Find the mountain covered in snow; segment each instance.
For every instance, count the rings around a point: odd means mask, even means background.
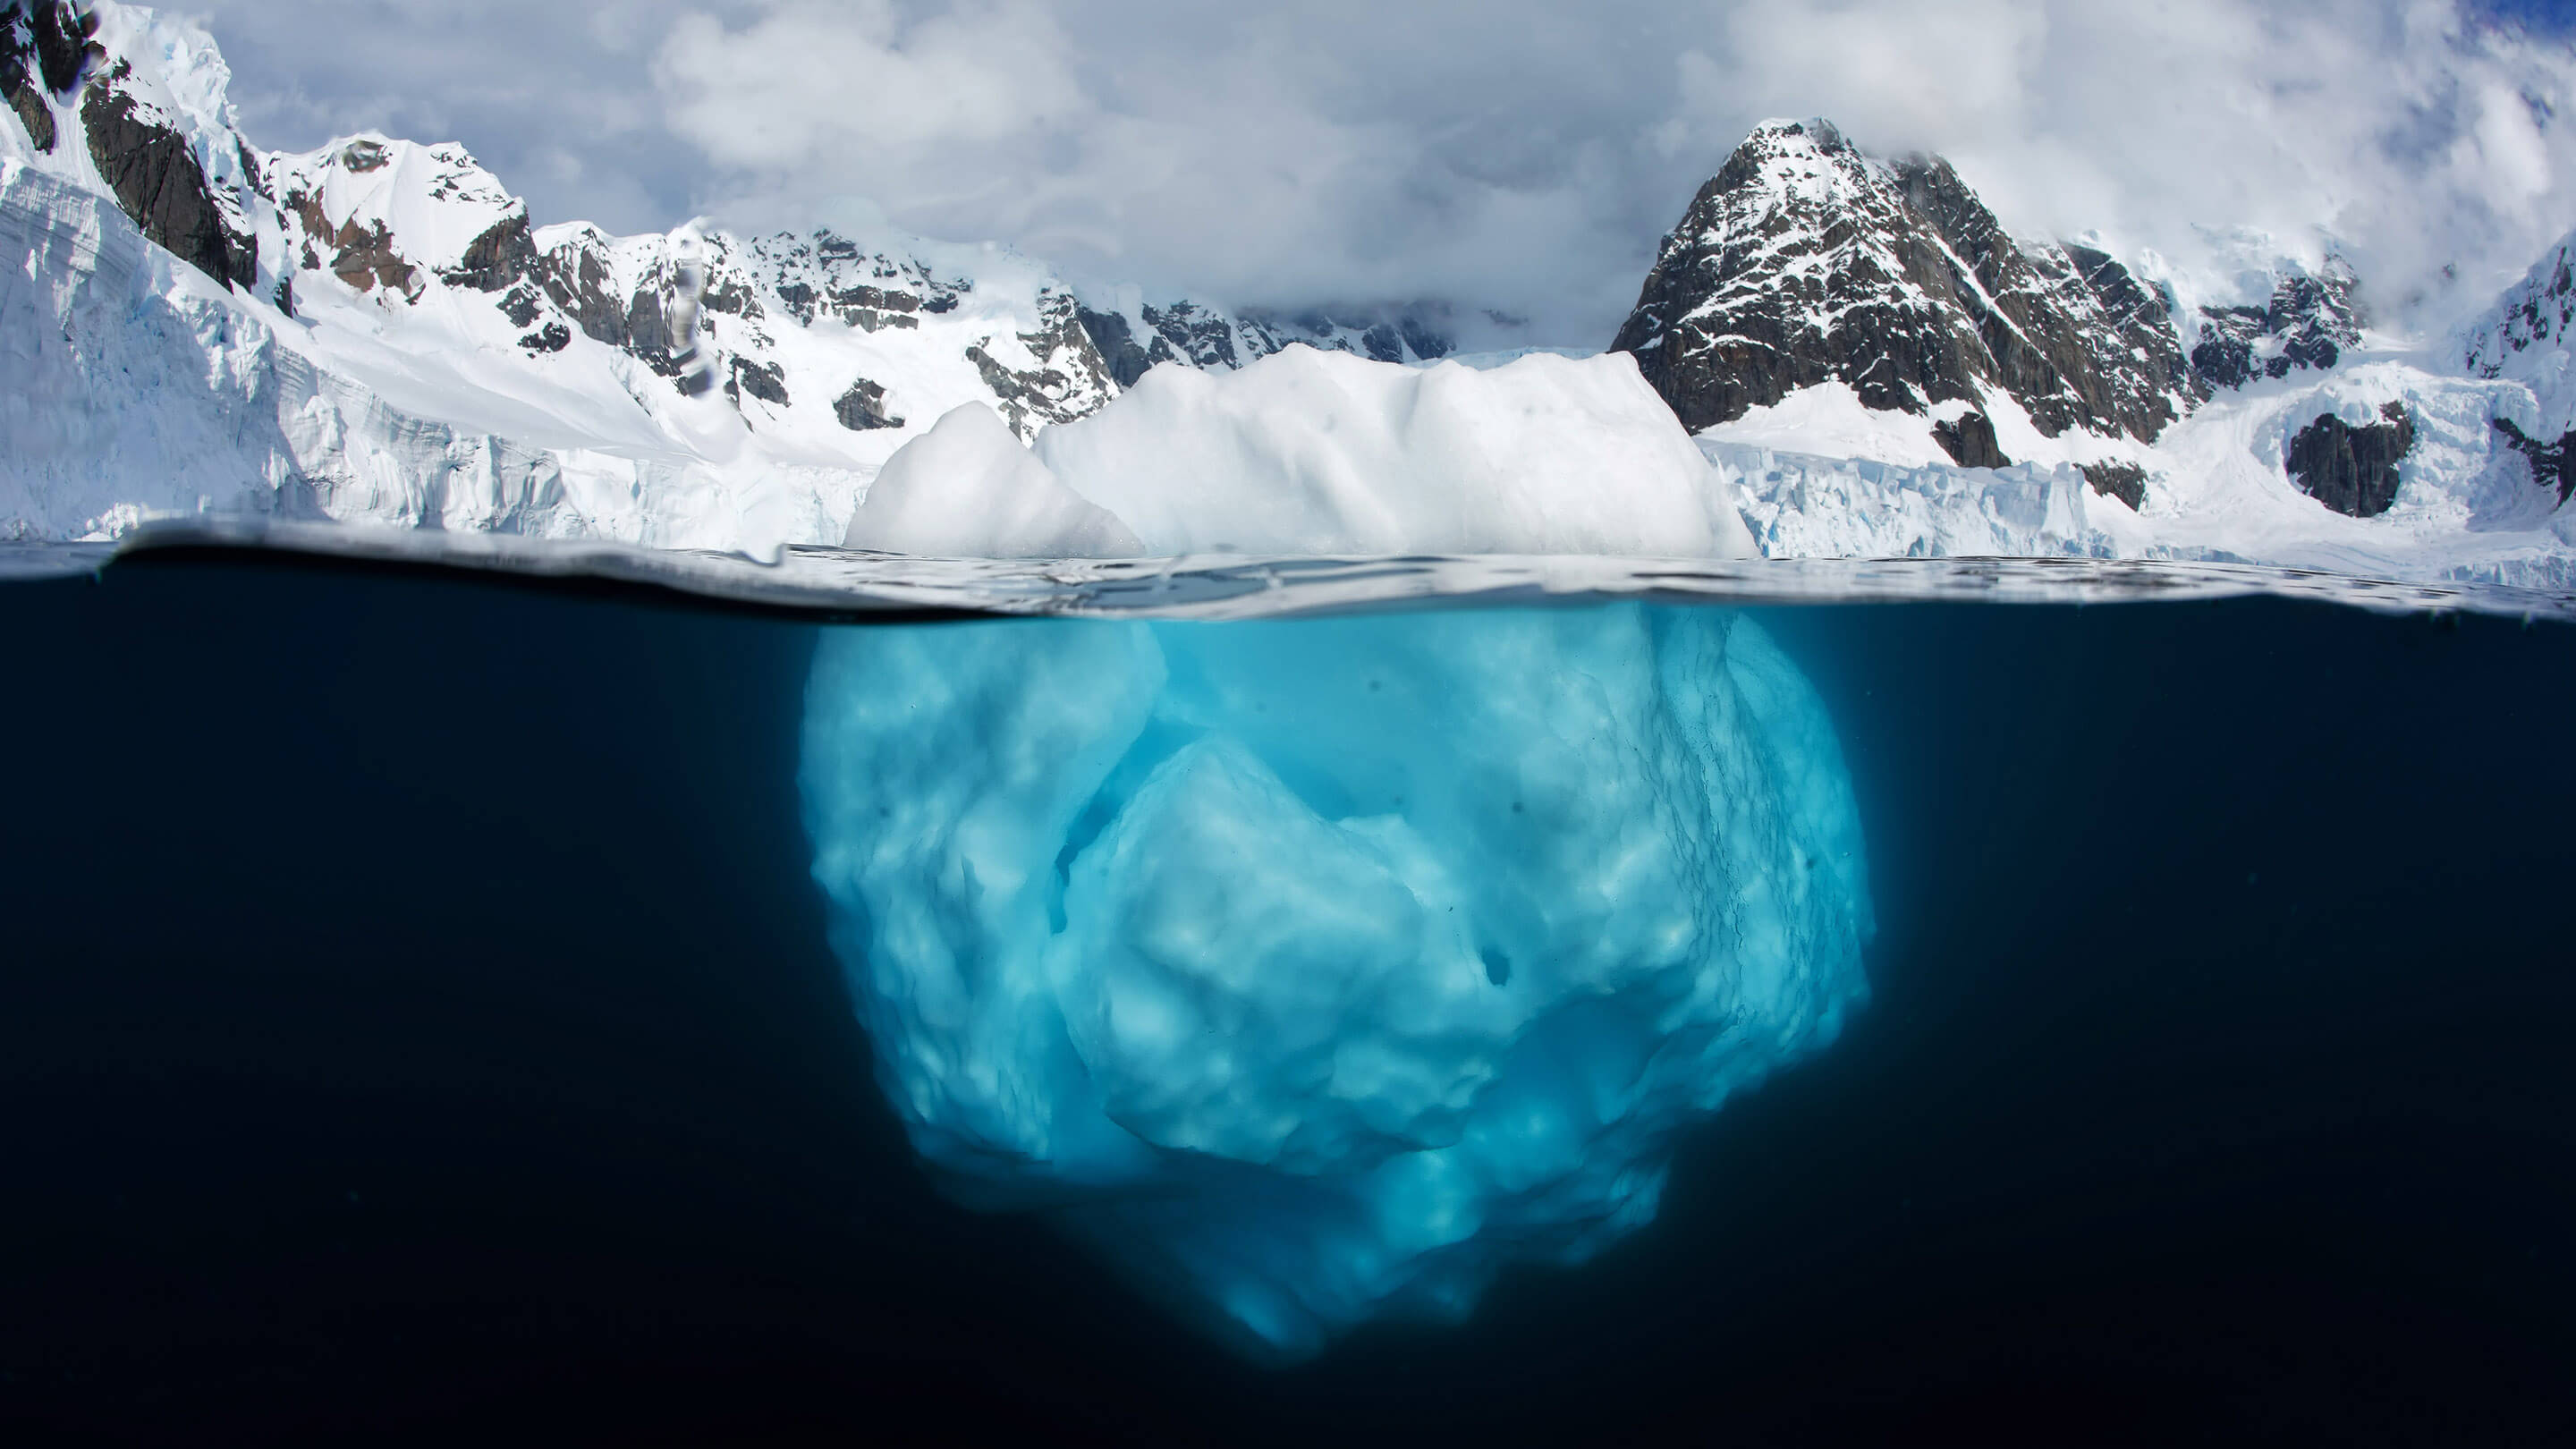
[[[1441,304],[1257,312],[1070,280],[1011,249],[882,233],[747,234],[705,222],[624,238],[581,223],[537,226],[524,203],[461,147],[362,134],[304,153],[264,152],[239,130],[219,50],[194,23],[126,4],[0,0],[0,435],[0,539],[109,538],[154,515],[241,512],[750,551],[843,540],[880,470],[960,405],[988,407],[1018,445],[1113,406],[1158,367],[1241,370],[1301,343],[1390,368],[1444,367],[1455,333]],[[2018,554],[2245,559],[2390,575],[2576,587],[2576,396],[2566,338],[2576,285],[2567,244],[2464,331],[2428,341],[2372,331],[2364,281],[2330,250],[2213,230],[2214,265],[2191,270],[2101,241],[2016,237],[1945,160],[1869,157],[1826,122],[1767,122],[1715,171],[1666,240],[1611,351],[1630,359],[1711,465],[1706,484],[1768,554]],[[1284,423],[1243,475],[1303,478]],[[1145,455],[1095,461],[1094,476],[1154,473]],[[1573,468],[1559,487],[1597,491],[1599,469]],[[1216,414],[1173,427],[1237,427]]]
[[[2195,383],[2163,306],[2117,260],[2090,250],[2018,245],[1944,160],[1922,157],[1888,165],[1864,156],[1827,122],[1772,122],[1757,129],[1701,191],[1662,249],[1636,309],[1612,345],[1639,357],[1641,369],[1693,430],[1731,421],[1827,381],[1847,385],[1866,407],[1931,416],[1951,457],[1970,466],[1997,462],[1988,394],[2008,395],[2051,437],[2077,426],[2149,441],[2186,408]]]
[[[1732,422],[1821,384],[1840,383],[1866,408],[1928,417],[1940,448],[1962,466],[2006,466],[1992,415],[2008,406],[2044,438],[2076,431],[2149,443],[2217,391],[2304,368],[2329,371],[2360,338],[2349,269],[2285,276],[2261,304],[2181,310],[2173,294],[2093,245],[2015,239],[1945,159],[1918,155],[1887,162],[1866,156],[1827,121],[1773,121],[1758,127],[1700,192],[1670,235],[1614,348],[1635,354],[1647,376],[1693,430]]]
[[[263,152],[238,130],[220,52],[198,26],[131,5],[0,2],[0,85],[15,119],[0,120],[0,248],[13,264],[0,283],[0,379],[14,423],[0,454],[0,538],[101,537],[152,514],[239,511],[749,550],[838,539],[869,480],[902,443],[963,402],[988,404],[1021,436],[1092,412],[1155,361],[1237,366],[1296,342],[1412,362],[1448,349],[1420,316],[1247,317],[1122,289],[1088,300],[1046,266],[994,245],[950,245],[904,235],[746,235],[694,223],[665,234],[618,237],[581,223],[535,227],[525,204],[460,146],[356,135],[308,153]]]
[[[1765,553],[1813,555],[2062,555],[2244,559],[2363,572],[2565,586],[2576,519],[2559,517],[2575,391],[2557,404],[2567,297],[2565,248],[2465,340],[2426,345],[2369,332],[2359,277],[2333,252],[2305,261],[2259,232],[2215,233],[2218,268],[2187,276],[2150,253],[2124,260],[2089,242],[2015,238],[1944,159],[1869,157],[1823,120],[1759,126],[1693,200],[1659,256],[1618,339],[1727,477]]]

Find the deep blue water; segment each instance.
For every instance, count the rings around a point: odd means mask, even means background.
[[[622,1443],[1092,1436],[1188,1443],[1616,1441],[1658,1432],[1728,1443],[2534,1443],[2576,1441],[2576,1053],[2576,886],[2576,629],[2475,617],[2385,617],[2314,603],[1808,607],[1762,615],[1830,704],[1860,794],[1877,906],[1872,1002],[1833,1049],[1731,1105],[1687,1145],[1657,1223],[1587,1269],[1510,1275],[1465,1329],[1366,1328],[1306,1368],[1259,1370],[1202,1341],[1028,1220],[963,1213],[932,1191],[881,1096],[825,934],[795,793],[799,715],[816,626],[409,573],[140,558],[89,580],[0,587],[11,694],[0,714],[0,1091],[9,1167],[0,1201],[0,1440],[168,1443],[450,1440],[472,1430]]]

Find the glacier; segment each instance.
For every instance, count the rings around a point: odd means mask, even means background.
[[[2076,428],[2044,441],[2009,396],[1990,400],[1989,411],[2015,463],[2003,468],[1964,468],[1939,457],[1925,417],[1863,410],[1847,389],[1828,384],[1696,435],[1766,558],[2015,556],[2249,562],[2370,577],[2564,589],[2576,584],[2576,511],[2536,480],[2532,465],[2500,441],[2498,418],[2554,441],[2568,425],[2541,381],[2440,375],[2424,352],[2364,342],[2330,373],[2297,373],[2224,391],[2169,428],[2154,447],[2107,443]],[[2334,514],[2298,488],[2281,463],[2291,437],[2319,416],[2366,424],[2392,403],[2402,408],[2416,431],[2394,507],[2374,518]],[[2147,488],[2139,507],[2100,492],[2084,470],[2105,460],[2138,466]]]
[[[1831,1042],[1868,993],[1862,951],[1873,929],[1861,824],[1833,726],[1808,682],[1754,621],[1733,611],[1622,604],[1582,609],[1458,611],[1216,625],[1128,620],[842,628],[820,640],[808,682],[799,789],[831,932],[886,1090],[920,1155],[961,1203],[1040,1213],[1161,1300],[1254,1357],[1291,1362],[1379,1316],[1458,1321],[1507,1263],[1578,1264],[1652,1219],[1677,1136],[1738,1092]]]

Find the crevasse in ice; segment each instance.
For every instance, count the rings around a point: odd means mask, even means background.
[[[1860,949],[1872,926],[1860,829],[1836,738],[1811,687],[1755,623],[1725,610],[1618,607],[1429,613],[1249,624],[1060,621],[838,630],[820,642],[809,683],[801,784],[818,880],[883,1080],[919,1151],[963,1202],[1046,1212],[1154,1292],[1258,1355],[1292,1359],[1378,1314],[1461,1318],[1505,1262],[1578,1262],[1653,1218],[1676,1132],[1780,1065],[1828,1044],[1866,992]]]

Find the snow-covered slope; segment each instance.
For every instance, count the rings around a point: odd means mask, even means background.
[[[578,223],[547,227],[462,148],[359,135],[301,155],[263,153],[239,133],[222,56],[195,24],[129,5],[0,2],[0,538],[107,538],[155,514],[245,512],[754,551],[843,539],[872,479],[900,447],[964,404],[988,406],[1019,442],[1094,413],[1157,366],[1244,369],[1296,343],[1417,368],[1452,350],[1444,313],[1424,307],[1259,315],[1068,281],[1009,249],[884,235],[741,235],[707,223],[625,238]],[[2093,244],[2017,240],[1938,158],[1873,161],[1820,121],[1760,127],[1692,202],[1617,342],[1735,484],[1745,520],[1768,552],[2181,554],[2543,584],[2566,579],[2576,478],[2576,376],[2565,338],[2576,309],[2576,237],[2463,333],[2429,350],[2365,331],[2359,280],[2330,254],[2301,260],[2256,232],[2210,232],[2216,265],[2195,273]],[[1205,517],[1155,547],[1286,537]],[[1506,429],[1459,439],[1457,458],[1494,456]],[[1667,534],[1638,520],[1588,539]],[[983,537],[991,520],[968,518],[939,537]],[[1494,536],[1548,544],[1507,519]],[[1257,511],[1263,490],[1217,490]]]
[[[1293,341],[1418,361],[1447,345],[1417,321],[1264,323],[1184,301],[1151,308],[1127,291],[1087,309],[1049,268],[997,246],[949,245],[898,234],[745,236],[694,223],[667,234],[617,238],[581,223],[535,229],[524,204],[462,148],[364,134],[303,154],[265,154],[238,132],[220,52],[194,23],[130,5],[4,0],[0,84],[15,119],[0,118],[0,304],[13,319],[0,362],[13,429],[0,443],[0,537],[105,536],[154,513],[257,510],[412,526],[492,529],[767,552],[782,543],[837,541],[876,470],[908,439],[963,402],[987,403],[1022,437],[1094,411],[1120,387],[1092,332],[1127,307],[1155,362],[1174,356],[1165,335],[1218,337],[1187,352],[1192,365],[1241,365]]]
[[[2357,276],[2333,254],[2305,262],[2261,232],[2208,232],[2213,264],[2189,273],[2150,253],[2123,262],[2093,244],[2016,241],[1937,157],[1883,163],[1862,155],[1825,122],[1770,123],[1756,130],[1691,205],[1620,337],[1739,490],[1738,502],[1766,554],[2067,554],[2243,559],[2359,572],[2557,586],[2568,581],[2576,521],[2559,513],[2576,486],[2576,388],[2561,336],[2576,308],[2575,237],[2464,338],[2432,351],[2364,331]]]

